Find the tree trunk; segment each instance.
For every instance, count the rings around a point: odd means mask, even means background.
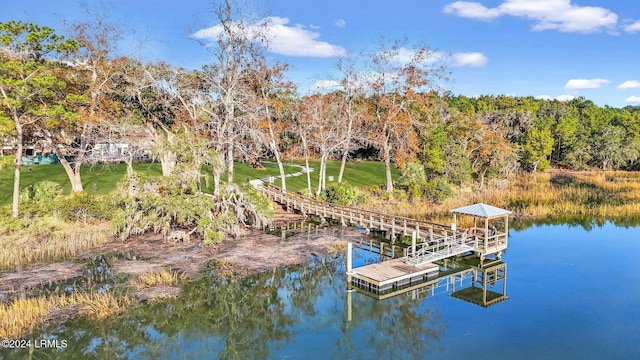
[[[320,163],[320,167],[318,175],[319,175],[318,184],[318,188],[316,192],[316,196],[320,194],[325,188],[326,181],[325,181],[324,177],[326,173],[325,170],[326,158],[324,154],[321,156]]]
[[[162,175],[165,176],[170,176],[172,173],[176,165],[176,154],[171,151],[167,151],[161,155],[160,159],[162,170]]]
[[[125,161],[127,168],[127,176],[129,177],[133,176],[134,172],[132,164],[133,162],[133,155],[131,152],[129,155],[125,157]]]
[[[217,148],[216,151],[215,157],[211,165],[214,189],[213,192],[214,195],[219,195],[221,188],[220,184],[221,182],[221,178],[224,167],[224,154],[221,149]]]
[[[234,148],[233,144],[230,144],[227,150],[227,162],[228,160],[227,169],[227,181],[229,184],[233,183],[234,173]]]
[[[352,133],[353,123],[352,115],[350,113],[349,118],[347,133],[346,147],[344,150],[340,169],[337,182],[341,184],[342,180],[346,164],[346,162],[350,148],[351,141],[352,137]]]
[[[84,191],[81,179],[80,169],[82,164],[77,160],[72,166],[63,155],[53,141],[51,142],[55,150],[56,154],[68,177],[70,181],[72,187],[71,192],[75,193]]]
[[[21,160],[23,149],[23,129],[17,120],[15,121],[16,127],[16,134],[17,146],[15,162],[14,181],[13,195],[12,210],[12,217],[17,218],[19,215],[19,206],[20,184],[20,180]]]
[[[312,190],[310,172],[309,161],[309,157],[307,145],[306,136],[301,136],[302,142],[303,142],[304,152],[306,170],[307,182],[307,196],[310,197],[312,196]]]
[[[479,189],[483,189],[485,180],[485,176],[488,168],[486,166],[485,169],[484,167],[480,173],[480,184]]]
[[[309,158],[307,153],[305,150],[305,163],[306,167],[307,183],[308,187],[307,196],[311,196],[312,192],[311,181],[309,163]]]
[[[286,177],[283,165],[278,151],[274,149],[274,152],[279,169],[280,174],[281,178],[281,182],[282,190],[286,192]],[[275,149],[275,142],[273,145]]]
[[[390,154],[390,147],[387,143],[384,146],[384,156],[383,154],[385,164],[386,180],[386,191],[389,193],[393,193],[393,185],[391,173]]]
[[[343,154],[341,165],[338,177],[337,182],[341,184],[342,180],[345,168],[349,150],[347,149],[346,148]]]

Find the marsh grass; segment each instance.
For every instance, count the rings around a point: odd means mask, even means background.
[[[110,315],[122,312],[131,303],[131,299],[127,297],[117,297],[108,292],[100,294],[96,293],[86,294],[77,293],[17,299],[7,303],[0,303],[0,339],[14,339],[31,333],[45,323],[48,315],[67,306],[76,305],[80,307],[79,315],[97,319],[103,319]]]
[[[489,186],[482,190],[468,189],[438,204],[421,200],[412,202],[388,200],[380,197],[371,200],[367,207],[378,211],[444,223],[451,222],[450,209],[481,202],[513,211],[516,218],[538,220],[557,218],[570,219],[590,219],[594,220],[627,221],[634,218],[640,218],[640,172],[606,171],[590,171],[580,172],[551,171],[542,173],[518,175],[503,187]]]
[[[54,261],[68,259],[74,257],[81,251],[97,247],[105,243],[110,239],[111,235],[104,226],[97,226],[77,227],[67,223],[60,222],[52,225],[53,230],[45,234],[23,234],[19,232],[12,235],[10,241],[5,241],[0,249],[0,270],[14,270],[29,264],[41,261]]]
[[[137,288],[140,289],[163,285],[170,286],[174,286],[178,285],[186,280],[187,276],[183,273],[175,270],[166,270],[166,269],[159,272],[155,272],[141,275],[137,277],[137,279],[132,280],[132,285]]]

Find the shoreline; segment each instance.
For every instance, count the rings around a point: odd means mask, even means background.
[[[196,280],[203,276],[202,270],[212,261],[219,262],[236,274],[244,276],[265,272],[277,268],[300,264],[309,261],[315,256],[325,256],[343,250],[347,240],[368,237],[348,227],[324,227],[317,230],[302,231],[290,237],[270,235],[258,230],[248,231],[237,239],[226,238],[222,243],[207,247],[202,247],[197,243],[173,243],[163,242],[160,235],[146,234],[121,242],[115,239],[99,247],[84,251],[71,259],[57,262],[31,264],[23,269],[0,272],[0,293],[6,299],[37,297],[33,295],[48,284],[67,281],[82,276],[88,259],[107,254],[127,254],[126,258],[113,260],[110,268],[111,276],[122,276],[132,279],[170,269],[186,276],[177,286],[157,285],[137,290],[132,285],[128,297],[132,300],[127,309],[145,301],[179,296],[183,285],[187,282]],[[61,324],[82,314],[82,307],[75,304],[61,307],[47,313],[42,320],[42,324],[34,326],[37,332],[45,326]],[[29,336],[30,331],[17,336],[22,337]]]

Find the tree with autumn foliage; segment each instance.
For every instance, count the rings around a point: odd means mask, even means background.
[[[270,66],[264,60],[255,67],[248,80],[253,86],[256,95],[255,99],[257,112],[255,121],[252,122],[253,128],[250,133],[250,137],[259,143],[265,145],[276,160],[280,175],[282,189],[286,192],[286,176],[282,160],[282,154],[280,142],[284,132],[288,129],[285,120],[285,113],[290,105],[292,104],[291,100],[295,89],[293,83],[284,79],[284,74],[288,66],[285,64]]]
[[[87,3],[82,5],[89,20],[68,25],[69,31],[81,46],[68,69],[67,78],[74,80],[68,82],[68,88],[85,95],[85,101],[75,109],[79,116],[72,121],[50,121],[47,125],[47,130],[43,134],[54,150],[70,181],[72,192],[82,192],[81,167],[89,162],[103,161],[100,156],[91,157],[94,146],[100,142],[109,142],[108,136],[111,123],[122,115],[122,105],[113,98],[115,80],[123,61],[113,57],[116,43],[121,37],[121,32],[108,19],[108,10],[102,2],[100,9],[91,9]]]
[[[412,49],[406,49],[403,42],[397,41],[390,45],[383,45],[371,58],[371,71],[368,81],[368,86],[370,93],[368,98],[369,116],[367,136],[367,142],[379,150],[385,164],[386,178],[386,192],[393,192],[393,183],[391,175],[391,162],[394,161],[396,166],[401,167],[409,160],[413,160],[418,149],[418,138],[415,128],[418,124],[413,107],[422,100],[421,93],[425,93],[437,88],[437,81],[446,78],[446,70],[444,66],[439,64],[437,55],[427,47],[419,46]]]

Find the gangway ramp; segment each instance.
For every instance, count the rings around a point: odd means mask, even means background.
[[[405,263],[409,265],[419,266],[437,261],[443,259],[473,251],[477,248],[477,237],[473,236],[469,236],[465,233],[446,236],[446,234],[437,236],[435,242],[425,242],[415,245],[415,250],[413,244],[411,250],[405,258]]]

